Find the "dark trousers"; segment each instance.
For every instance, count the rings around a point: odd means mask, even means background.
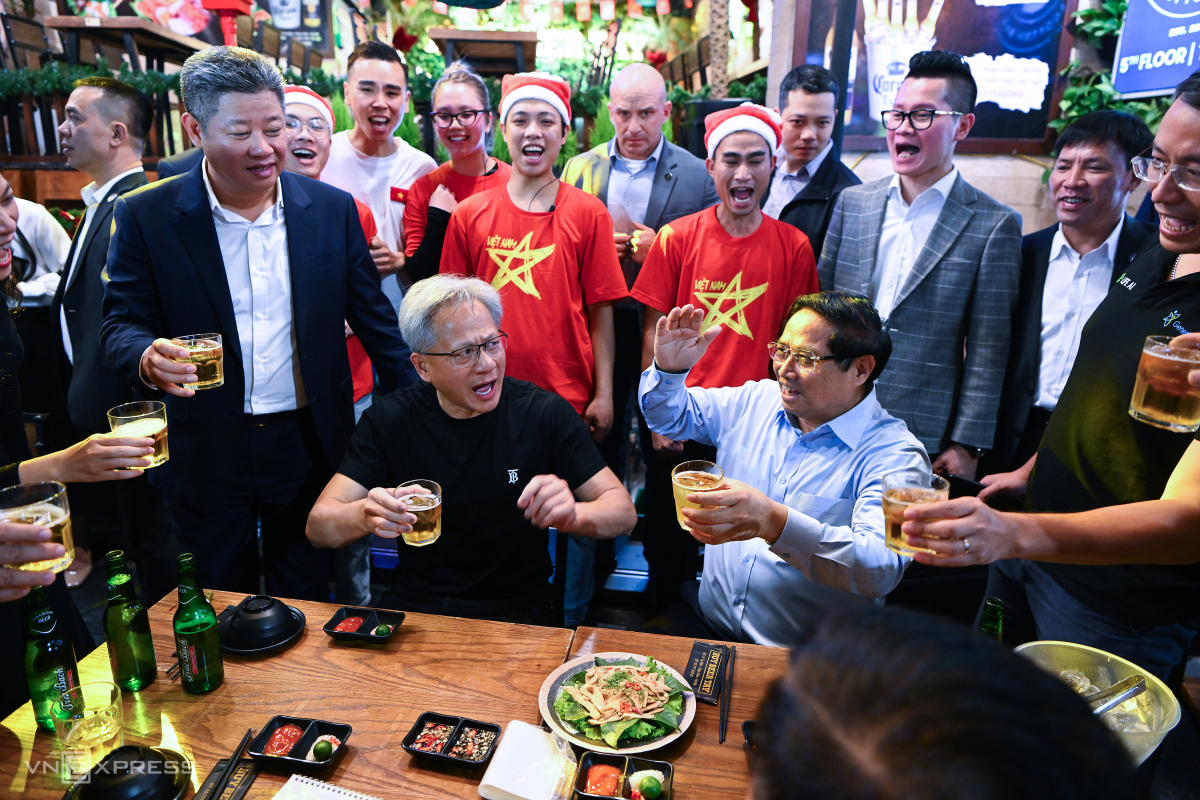
[[[613,426],[607,437],[596,445],[606,463],[619,479],[624,479],[625,459],[621,456],[628,442],[628,432],[633,413],[637,409],[636,392],[641,373],[642,331],[638,308],[614,308],[615,341],[616,346],[613,375],[613,401],[614,407]]]
[[[690,580],[681,584],[678,589],[680,599],[637,629],[640,632],[697,639],[724,640],[725,636],[720,633],[707,622],[700,607],[698,596],[700,581]]]
[[[1051,417],[1052,411],[1035,406],[1030,409],[1028,417],[1010,467],[1010,471],[1022,466],[1036,454]]]
[[[680,600],[679,588],[686,580],[694,583],[699,565],[699,542],[678,524],[671,480],[671,472],[679,463],[692,460],[716,461],[716,448],[691,441],[684,442],[683,453],[656,450],[653,446],[651,434],[643,419],[641,423],[643,452],[646,465],[645,487],[643,499],[644,519],[644,554],[649,567],[650,585],[654,595],[655,608],[661,610]]]
[[[265,576],[266,593],[276,597],[329,602],[334,550],[314,548],[304,535],[308,514],[334,472],[323,452],[310,413],[304,408],[291,415],[264,424],[244,424],[241,443],[225,467],[231,472],[228,491],[222,495],[199,491],[194,495],[168,496],[171,515],[183,551],[195,554],[198,581],[203,588],[258,594],[260,569]],[[262,554],[260,559],[257,531],[261,523]],[[203,486],[202,475],[196,481]]]
[[[181,550],[174,533],[165,497],[161,491],[150,484],[148,471],[140,477],[127,480],[88,484],[71,484],[68,490],[77,532],[77,546],[89,547],[102,580],[106,577],[102,563],[108,550],[120,549],[135,566],[143,602],[148,607],[178,587],[177,558]]]
[[[1002,635],[1004,643],[1010,647],[1036,640],[1067,641],[1096,648],[1133,662],[1165,681],[1184,659],[1197,631],[1179,624],[1137,625],[1110,617],[1078,600],[1064,589],[1036,562],[1013,559],[991,564],[986,596],[1000,598],[1004,602]],[[982,605],[975,621],[977,628],[982,612]]]

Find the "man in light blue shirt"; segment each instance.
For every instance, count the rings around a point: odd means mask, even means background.
[[[686,388],[686,376],[721,330],[716,326],[702,333],[704,313],[688,305],[660,319],[656,330],[654,363],[641,375],[640,406],[650,429],[674,440],[690,439],[714,446],[725,477],[725,489],[689,495],[688,500],[716,507],[682,510],[693,536],[707,546],[698,597],[671,608],[648,629],[675,634],[788,646],[827,606],[847,603],[853,595],[881,599],[897,585],[909,560],[885,548],[882,508],[882,475],[901,469],[931,470],[927,452],[901,421],[889,415],[877,402],[873,384],[888,362],[892,342],[867,298],[833,291],[802,296],[793,303],[778,342],[768,344],[777,378],[717,389]]]

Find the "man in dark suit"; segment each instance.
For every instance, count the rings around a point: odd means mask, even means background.
[[[204,155],[203,150],[197,146],[168,157],[161,158],[158,162],[156,168],[157,180],[163,180],[176,175],[187,173],[200,162]]]
[[[842,161],[831,140],[836,112],[837,82],[832,73],[820,66],[806,64],[795,68],[785,75],[780,87],[780,105],[776,110],[783,119],[783,146],[779,152],[768,190],[762,201],[763,213],[798,228],[808,236],[815,257],[819,259],[827,230],[838,198],[843,190],[863,183]]]
[[[113,210],[119,196],[147,183],[140,156],[154,116],[149,100],[132,86],[111,78],[92,77],[77,81],[64,109],[64,120],[58,130],[68,164],[93,179],[81,192],[87,208],[74,237],[52,304],[52,318],[62,333],[56,338],[67,391],[68,414],[77,439],[109,431],[107,410],[136,399],[134,387],[115,373],[101,352],[98,339]],[[102,485],[72,485],[72,500],[76,508],[80,538],[101,552],[113,546],[124,548],[135,563],[145,602],[154,603],[176,585],[175,548],[162,495],[144,477]],[[117,540],[106,541],[99,528],[89,525],[100,514],[115,512],[122,531]],[[73,572],[86,579],[85,548],[81,548]]]
[[[1017,471],[1027,478],[1025,467],[1035,453],[1074,362],[1084,324],[1155,230],[1125,213],[1129,195],[1139,184],[1130,161],[1153,145],[1153,135],[1142,119],[1117,111],[1098,111],[1081,117],[1063,130],[1056,143],[1056,159],[1049,181],[1058,224],[1023,237],[1020,293],[1013,324],[1012,344],[997,430],[997,447],[984,464],[994,473]],[[998,474],[983,480],[989,484],[1003,478]]]
[[[611,82],[608,112],[617,136],[567,161],[561,180],[597,197],[608,206],[614,225],[614,238],[628,288],[632,288],[658,230],[668,223],[718,204],[719,200],[713,181],[701,159],[667,141],[661,130],[671,113],[664,80],[656,70],[644,64],[631,64],[618,71]],[[623,444],[628,440],[627,409],[634,409],[629,400],[641,371],[642,327],[640,304],[631,298],[614,303],[615,355],[613,374],[613,427],[597,445],[607,464],[619,478],[624,476]],[[592,593],[589,582],[595,549],[613,545],[581,537],[572,537],[567,602],[567,622],[581,621]]]
[[[282,83],[276,67],[261,56],[240,48],[217,47],[192,55],[181,70],[181,94],[188,110],[181,122],[194,143],[203,147],[206,158],[186,175],[145,187],[117,202],[100,339],[105,353],[120,375],[166,392],[172,458],[151,476],[166,493],[180,542],[196,554],[200,581],[207,587],[257,592],[259,569],[257,530],[260,522],[266,590],[276,596],[328,600],[332,560],[307,542],[303,532],[309,509],[341,460],[353,428],[352,386],[344,339],[344,319],[357,331],[387,392],[401,385],[399,358],[404,349],[394,313],[382,292],[352,197],[336,188],[282,170],[286,152]],[[189,354],[168,337],[219,332],[224,343],[224,385],[196,392],[196,366],[179,361]]]

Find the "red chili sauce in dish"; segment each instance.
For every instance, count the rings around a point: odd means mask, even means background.
[[[263,750],[263,754],[280,756],[287,755],[304,733],[297,725],[288,724],[280,727],[272,734]]]
[[[620,769],[614,765],[604,764],[594,764],[588,768],[586,780],[586,793],[591,794],[609,796],[616,796],[617,788],[620,776]]]
[[[337,625],[333,630],[337,632],[355,632],[364,624],[364,618],[351,616],[346,618]]]

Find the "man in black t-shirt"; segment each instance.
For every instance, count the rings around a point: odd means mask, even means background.
[[[421,490],[401,485],[417,479],[435,480],[442,489],[442,535],[435,543],[418,547],[400,546],[394,586],[384,596],[382,605],[403,610],[550,625],[548,579],[551,573],[546,528],[602,539],[628,534],[637,522],[629,495],[600,456],[583,421],[566,400],[533,384],[504,377],[507,335],[501,331],[502,309],[498,291],[480,279],[441,275],[415,283],[403,300],[399,311],[400,329],[412,350],[412,362],[424,383],[378,399],[360,420],[340,469],[327,486],[309,516],[306,536],[317,547],[341,547],[371,533],[392,538],[411,531],[416,520],[404,499]]]
[[[1024,494],[1022,476],[1002,475],[979,496],[924,506],[906,512],[904,531],[911,545],[933,549],[938,555],[917,555],[917,561],[948,566],[993,562],[987,594],[1005,599],[1005,637],[1010,644],[1033,638],[1074,641],[1114,653],[1163,678],[1180,664],[1200,624],[1200,435],[1161,429],[1132,418],[1128,412],[1145,338],[1151,335],[1175,336],[1200,330],[1200,134],[1200,72],[1182,83],[1159,128],[1150,156],[1132,159],[1136,176],[1153,185],[1152,198],[1160,217],[1159,242],[1148,241],[1085,325],[1073,369],[1042,440],[1028,487],[1027,507],[1033,514],[999,514],[981,502],[994,493]]]

